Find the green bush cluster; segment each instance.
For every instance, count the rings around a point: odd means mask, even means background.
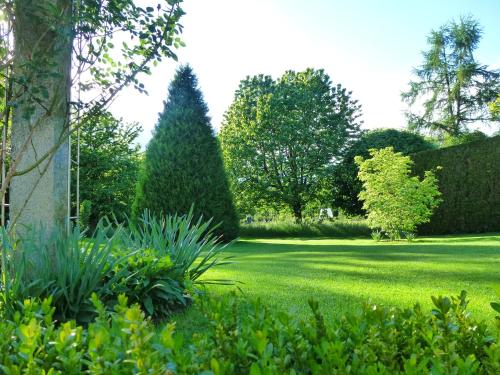
[[[252,303],[235,296],[218,299],[199,299],[199,305],[207,322],[207,328],[189,338],[175,332],[175,323],[168,323],[160,329],[151,324],[137,304],[128,308],[126,297],[120,296],[113,312],[109,312],[94,294],[92,300],[98,318],[86,327],[79,326],[73,321],[57,325],[54,321],[50,298],[38,304],[30,300],[25,301],[22,309],[11,319],[0,321],[0,369],[7,374],[78,374],[82,373],[101,374],[249,374],[397,374],[496,374],[500,372],[500,327],[489,327],[486,323],[474,321],[467,312],[466,295],[464,291],[460,296],[452,298],[442,297],[432,298],[435,306],[431,314],[423,312],[419,306],[405,310],[385,308],[367,303],[361,312],[326,322],[316,302],[309,302],[313,314],[303,321],[292,315],[270,310],[258,301]]]
[[[419,229],[419,233],[432,234],[465,233],[500,231],[500,135],[489,139],[436,150],[417,153],[412,155],[415,164],[414,171],[421,175],[427,170],[434,169],[438,166],[443,167],[437,174],[439,186],[443,201],[435,211],[429,223],[422,225]]]
[[[395,129],[376,129],[363,132],[358,140],[354,142],[346,149],[341,162],[335,166],[332,176],[332,205],[350,215],[363,215],[367,212],[363,209],[363,203],[360,201],[358,196],[362,189],[362,184],[358,177],[359,169],[355,162],[354,157],[359,156],[366,158],[370,158],[370,149],[382,149],[388,147],[393,147],[394,151],[407,155],[421,151],[435,149],[434,145],[419,135],[408,131]]]
[[[388,235],[391,240],[398,240],[402,233],[406,233],[408,240],[415,232],[416,228],[419,224],[428,222],[435,208],[440,202],[440,193],[437,187],[437,179],[432,171],[425,171],[423,180],[410,175],[413,163],[410,157],[394,151],[392,146],[378,150],[374,149],[369,150],[371,158],[365,160],[362,156],[355,156],[355,162],[359,167],[358,178],[363,182],[363,189],[358,196],[363,202],[363,207],[367,212],[368,225],[375,230],[380,230]]]
[[[185,216],[172,215],[158,219],[145,212],[138,223],[129,223],[128,227],[105,225],[101,222],[92,236],[86,238],[77,226],[69,235],[57,232],[49,236],[42,228],[29,230],[19,241],[2,231],[0,298],[7,316],[13,316],[26,298],[50,299],[55,309],[54,316],[58,321],[75,320],[80,323],[89,323],[96,315],[89,299],[93,293],[110,308],[116,304],[118,294],[125,294],[131,303],[138,303],[147,314],[155,319],[163,319],[190,303],[193,292],[197,292],[195,284],[208,282],[198,280],[209,268],[226,263],[222,255],[225,246],[219,242],[210,221],[194,220],[192,210]],[[215,280],[220,283],[230,283],[230,281]]]

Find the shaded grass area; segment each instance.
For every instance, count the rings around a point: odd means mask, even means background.
[[[333,237],[337,238],[358,237],[370,237],[370,230],[367,225],[365,220],[336,220],[331,222],[327,221],[320,223],[304,223],[298,224],[292,221],[255,222],[251,224],[242,224],[240,227],[240,236],[250,238],[278,238],[301,237]]]
[[[412,243],[402,242],[377,242],[367,239],[245,239],[233,244],[226,253],[234,256],[237,263],[209,271],[206,277],[238,280],[243,293],[251,298],[260,298],[269,306],[304,316],[309,314],[307,300],[312,297],[319,301],[322,310],[327,317],[339,314],[347,314],[358,309],[368,300],[388,306],[409,307],[419,301],[427,310],[432,308],[430,296],[435,295],[457,295],[462,290],[467,290],[470,301],[469,307],[474,317],[491,321],[495,315],[489,304],[495,299],[495,286],[500,286],[500,233],[481,236],[474,235],[421,238]],[[181,329],[194,329],[190,325],[199,313],[190,309],[185,315],[177,318]],[[209,292],[218,295],[229,293],[235,287],[209,286]]]

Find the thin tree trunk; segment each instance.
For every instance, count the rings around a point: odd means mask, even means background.
[[[295,220],[298,224],[302,223],[303,216],[302,215],[302,209],[303,209],[302,205],[300,201],[297,201],[293,203],[292,207]]]

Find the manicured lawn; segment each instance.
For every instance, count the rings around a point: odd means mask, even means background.
[[[302,314],[308,312],[307,300],[311,297],[317,299],[326,315],[349,313],[368,300],[387,305],[404,307],[413,305],[417,300],[426,307],[431,307],[430,295],[456,295],[463,289],[467,291],[471,300],[470,310],[478,318],[491,319],[494,315],[488,303],[495,298],[494,285],[500,286],[500,234],[494,235],[421,238],[412,243],[400,242],[396,243],[376,242],[370,239],[245,239],[231,246],[226,253],[236,256],[237,263],[210,271],[206,277],[238,280],[243,283],[239,286],[248,297],[255,298],[260,297],[268,305]],[[228,293],[233,287],[211,286],[210,291],[219,294]]]

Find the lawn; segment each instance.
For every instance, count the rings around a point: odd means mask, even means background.
[[[308,312],[307,300],[312,297],[318,300],[326,315],[349,313],[370,299],[374,302],[390,306],[408,307],[418,301],[425,307],[431,307],[430,295],[455,295],[466,289],[470,298],[470,310],[476,317],[490,320],[494,315],[489,304],[495,297],[494,286],[500,284],[500,234],[479,236],[455,236],[420,238],[412,243],[402,242],[393,243],[385,242],[378,243],[370,239],[243,239],[228,248],[227,255],[234,255],[237,263],[211,270],[206,277],[238,280],[243,293],[252,298],[259,297],[270,306],[304,315]],[[211,292],[217,294],[229,293],[232,287],[210,286]]]

